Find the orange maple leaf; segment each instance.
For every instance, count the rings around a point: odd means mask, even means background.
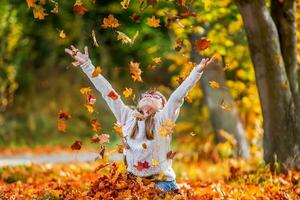
[[[135,82],[136,80],[143,83],[141,76],[142,71],[141,70],[139,66],[139,63],[137,62],[130,61],[129,66],[129,68],[131,76]]]
[[[104,28],[116,28],[120,26],[120,25],[117,19],[111,14],[110,13],[108,17],[103,19],[103,24],[101,26]]]
[[[100,67],[96,67],[93,72],[92,75],[92,77],[97,77],[102,71]]]
[[[35,18],[42,20],[44,19],[44,17],[48,15],[48,14],[44,12],[45,9],[39,6],[35,6],[37,7],[34,7],[33,11],[34,17]]]
[[[28,8],[32,8],[31,7],[33,8],[37,6],[36,5],[35,0],[26,0]]]
[[[159,27],[160,25],[160,19],[156,19],[155,16],[150,17],[152,18],[147,18],[147,24],[152,27],[155,28]]]

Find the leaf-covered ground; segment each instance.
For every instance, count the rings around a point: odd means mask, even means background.
[[[289,171],[285,174],[280,174],[270,171],[268,165],[261,165],[254,168],[248,163],[242,160],[229,159],[216,163],[206,160],[191,163],[185,167],[179,162],[174,162],[174,167],[178,173],[177,183],[183,183],[181,189],[176,191],[163,194],[153,187],[154,183],[140,178],[133,177],[127,174],[122,164],[114,162],[104,167],[99,161],[91,163],[81,163],[33,165],[14,167],[5,167],[0,169],[0,199],[9,199],[13,197],[16,199],[300,199],[300,173],[295,171]],[[187,183],[191,188],[186,187]],[[194,177],[190,179],[187,177]]]

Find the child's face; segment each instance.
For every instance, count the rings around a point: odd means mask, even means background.
[[[142,95],[140,100],[138,104],[138,107],[142,109],[145,108],[147,110],[149,110],[149,114],[151,114],[151,113],[159,110],[162,109],[163,105],[162,98],[161,99],[160,95],[154,93],[152,94],[147,93]]]

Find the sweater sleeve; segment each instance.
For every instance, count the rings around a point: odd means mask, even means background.
[[[177,120],[179,114],[180,108],[183,104],[184,102],[184,98],[187,94],[189,91],[201,77],[203,73],[204,72],[198,72],[195,67],[194,67],[187,78],[181,83],[171,95],[168,100],[166,104],[157,114],[157,118],[159,122],[162,122],[168,119],[174,122]]]
[[[106,102],[109,107],[117,120],[119,122],[123,125],[126,121],[129,115],[132,110],[130,107],[124,104],[120,97],[112,87],[110,83],[100,74],[96,77],[92,77],[92,74],[95,68],[90,59],[88,61],[80,65],[81,68],[91,81],[95,87],[101,94],[103,98]],[[119,96],[118,97],[118,98],[114,100],[107,95],[112,91]]]

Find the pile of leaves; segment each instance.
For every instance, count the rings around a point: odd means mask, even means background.
[[[165,193],[161,192],[158,188],[155,187],[155,182],[149,179],[135,176],[123,169],[122,171],[123,165],[118,165],[114,162],[111,166],[109,174],[101,176],[92,184],[90,189],[87,195],[90,197],[98,199],[126,199],[124,198],[133,199],[139,199],[142,197],[146,199],[165,198],[166,196],[170,196],[183,199],[184,197],[188,198],[188,194],[190,196],[192,195],[188,192],[182,195],[178,189]]]
[[[154,187],[154,182],[147,179],[133,176],[125,171],[123,163],[113,163],[108,166],[101,169],[97,169],[99,162],[85,163],[80,163],[32,165],[24,166],[0,168],[0,199],[62,199],[190,199],[194,200],[199,199],[207,200],[214,199],[300,199],[300,172],[290,170],[285,174],[270,170],[269,165],[262,165],[256,168],[249,170],[245,170],[247,163],[237,161],[231,162],[215,163],[204,160],[189,164],[186,168],[191,168],[195,173],[199,172],[204,174],[203,178],[190,179],[179,175],[176,180],[179,185],[186,185],[190,187],[183,187],[172,192],[163,193]],[[223,176],[213,179],[210,177],[212,173],[217,174],[223,173]],[[192,170],[186,175],[191,177]],[[177,170],[176,174],[181,174]]]

